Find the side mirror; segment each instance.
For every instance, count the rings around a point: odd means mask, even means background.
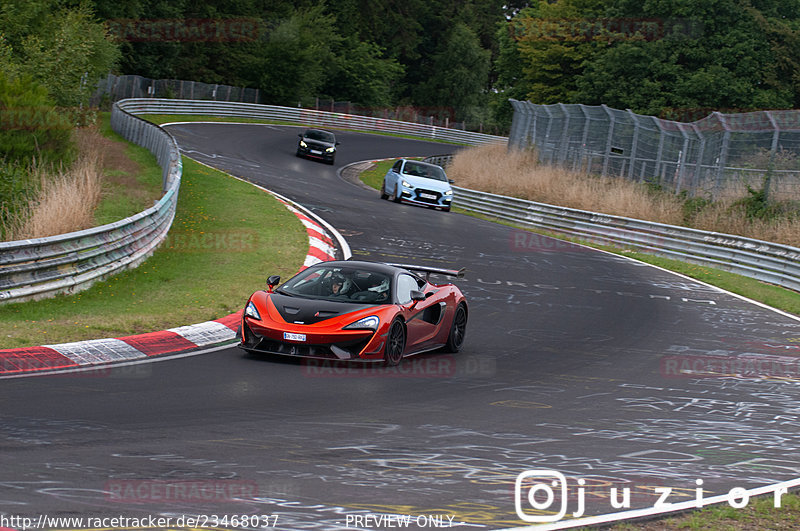
[[[298,134],[297,136],[301,138],[303,138],[303,137],[302,133],[298,133]]]
[[[426,296],[424,292],[416,290],[411,290],[410,294],[412,301],[421,301],[426,299]]]
[[[335,146],[337,146],[341,144],[341,142],[337,141],[335,142]]]
[[[454,184],[455,181],[452,179],[448,179],[448,181],[450,184]]]
[[[280,283],[280,276],[276,275],[271,275],[267,280],[268,292],[272,294],[274,287]]]

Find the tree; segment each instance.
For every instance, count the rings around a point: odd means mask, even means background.
[[[258,84],[268,102],[278,105],[296,105],[302,102],[308,103],[318,94],[335,59],[334,48],[338,47],[342,39],[335,31],[335,18],[324,13],[324,6],[317,6],[306,9],[298,10],[287,19],[279,23],[268,33],[262,56],[254,59],[253,66],[260,75]]]
[[[482,48],[476,34],[465,23],[457,23],[452,29],[439,50],[433,54],[428,78],[420,83],[416,92],[418,101],[422,104],[437,107],[443,111],[450,108],[454,109],[454,117],[458,120],[465,120],[475,117],[477,109],[485,107],[485,95],[490,65],[490,52]]]
[[[558,0],[552,3],[544,1],[533,2],[529,8],[522,9],[510,24],[511,39],[504,39],[501,57],[512,58],[516,55],[520,61],[517,81],[516,92],[524,92],[530,101],[542,104],[574,101],[578,85],[578,81],[587,63],[591,61],[607,32],[602,17],[607,7],[605,0]],[[509,72],[510,65],[505,65],[505,72]]]
[[[322,89],[324,93],[331,94],[337,99],[352,101],[367,106],[390,106],[393,102],[398,83],[404,72],[403,67],[396,60],[383,58],[382,50],[375,44],[359,41],[354,36],[343,40],[335,56],[330,72]]]
[[[76,106],[86,101],[94,83],[109,72],[119,56],[118,48],[109,38],[103,25],[95,21],[89,4],[81,3],[75,7],[64,7],[67,3],[32,0],[28,2],[11,0],[4,4],[0,12],[0,31],[4,36],[0,60],[6,64],[4,71],[8,74],[29,76],[45,87],[59,106]]]

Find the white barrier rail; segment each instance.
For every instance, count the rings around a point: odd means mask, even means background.
[[[737,236],[578,210],[539,203],[462,188],[454,187],[454,205],[460,208],[527,227],[538,228],[599,244],[633,249],[678,260],[717,268],[795,290],[800,291],[800,248]]]

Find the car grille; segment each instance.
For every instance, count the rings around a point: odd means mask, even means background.
[[[248,326],[245,326],[242,346],[248,350],[291,356],[318,358],[336,360],[341,359],[331,350],[334,348],[338,349],[340,354],[344,351],[350,354],[350,358],[358,358],[358,354],[364,349],[369,341],[369,337],[352,341],[346,341],[329,344],[309,344],[279,341],[261,337],[253,333]]]
[[[440,192],[431,190],[421,189],[415,189],[415,200],[421,202],[433,204],[438,204],[442,196]]]

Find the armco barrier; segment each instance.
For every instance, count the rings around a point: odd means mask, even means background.
[[[534,227],[596,243],[636,249],[648,253],[725,270],[795,290],[800,291],[800,248],[737,236],[571,209],[461,188],[454,187],[454,205],[466,210],[529,227]]]
[[[128,113],[115,104],[112,110],[112,128],[123,137],[146,148],[154,154],[163,170],[163,196],[153,207],[121,221],[81,231],[50,237],[0,243],[0,302],[33,300],[84,289],[99,279],[137,265],[153,252],[166,236],[174,218],[182,172],[180,153],[174,139],[161,128]]]
[[[298,108],[244,103],[201,100],[182,100],[141,98],[124,100],[119,102],[125,110],[133,114],[154,114],[207,115],[290,122],[297,124],[372,132],[381,132],[410,135],[430,140],[438,140],[451,143],[472,144],[480,144],[490,142],[507,142],[507,138],[460,130],[392,120]]]

